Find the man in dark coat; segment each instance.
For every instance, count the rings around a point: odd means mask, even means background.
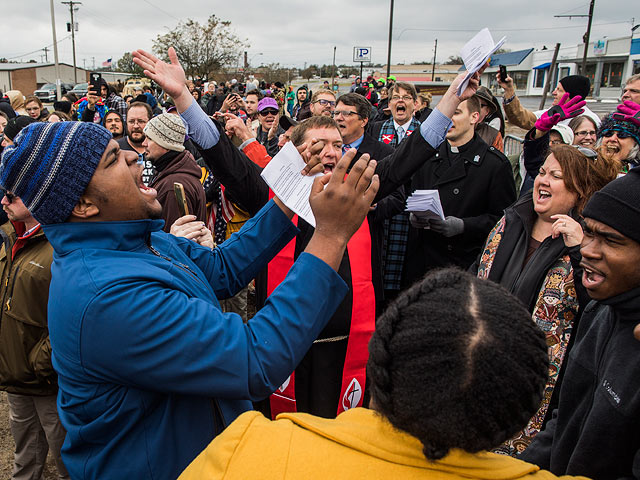
[[[503,214],[504,209],[516,200],[515,185],[508,160],[502,153],[483,142],[475,132],[474,128],[479,118],[480,105],[476,97],[467,100],[459,105],[452,119],[454,125],[447,134],[447,141],[442,143],[437,151],[413,177],[410,192],[420,189],[437,189],[446,218],[421,222],[413,216],[402,276],[402,282],[406,287],[419,279],[430,269],[454,264],[466,269],[474,262],[489,232]]]
[[[183,186],[189,214],[195,215],[198,221],[206,222],[206,195],[200,179],[203,172],[189,151],[185,150],[184,143],[186,131],[185,125],[179,116],[171,114],[162,114],[150,120],[144,128],[144,132],[146,137],[143,143],[147,160],[151,162],[157,171],[156,175],[151,181],[149,186],[157,190],[157,198],[162,206],[162,217],[165,221],[164,231],[169,232],[172,224],[182,216],[174,191],[174,182],[180,182]]]
[[[640,478],[640,438],[638,432],[640,413],[640,342],[640,225],[640,169],[636,168],[624,176],[614,180],[593,196],[584,209],[584,234],[580,250],[583,270],[582,283],[593,300],[584,311],[569,354],[557,408],[553,411],[552,418],[519,458],[547,469],[557,475],[582,475],[600,480]]]

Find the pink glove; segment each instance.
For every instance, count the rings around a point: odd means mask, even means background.
[[[540,131],[545,132],[549,131],[554,126],[562,120],[574,117],[584,112],[583,108],[586,104],[586,103],[579,94],[569,100],[569,93],[565,93],[558,104],[545,112],[542,115],[535,123],[535,128]]]
[[[632,122],[640,127],[640,105],[634,102],[630,101],[626,101],[622,104],[618,105],[617,110],[619,113],[624,115],[624,120]]]

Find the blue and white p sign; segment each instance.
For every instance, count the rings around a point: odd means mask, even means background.
[[[356,62],[371,62],[371,47],[364,47],[356,46],[355,48],[354,46],[353,61]]]

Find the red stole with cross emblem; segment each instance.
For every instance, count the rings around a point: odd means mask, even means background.
[[[362,406],[368,356],[368,343],[375,327],[375,296],[372,280],[371,253],[371,236],[366,216],[363,223],[347,244],[351,275],[352,305],[350,329],[343,371],[340,396],[337,415],[348,409]],[[296,239],[292,239],[268,265],[267,294],[269,295],[285,277],[294,262]],[[270,397],[271,415],[273,419],[280,413],[297,411],[295,396],[295,371]],[[297,226],[298,220],[297,215],[292,220]]]

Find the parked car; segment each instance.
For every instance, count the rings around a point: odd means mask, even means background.
[[[57,87],[55,83],[47,83],[37,90],[33,92],[34,96],[38,97],[41,101],[46,102],[53,102],[57,100]],[[73,88],[73,85],[66,83],[61,83],[61,94],[65,94]]]
[[[86,96],[88,91],[88,84],[89,83],[85,82],[83,83],[79,83],[74,86],[69,92],[75,94],[78,98],[82,98]]]

